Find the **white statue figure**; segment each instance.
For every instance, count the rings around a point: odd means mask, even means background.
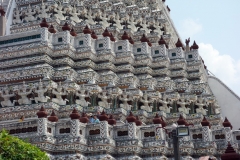
[[[198,98],[198,102],[197,100],[196,104],[198,107],[196,110],[197,113],[202,113],[203,115],[207,115],[207,111],[209,111],[205,109],[202,107],[206,105],[205,99],[204,101],[204,97],[203,99],[201,96]]]
[[[20,18],[20,12],[18,8],[16,8],[16,12],[15,10],[14,15],[13,24],[18,24],[22,23],[22,20]]]
[[[87,19],[86,22],[90,25],[94,25],[95,23],[92,17],[92,12],[90,8],[88,11],[88,14],[86,15]]]
[[[38,88],[38,90],[33,91],[38,94],[38,96],[34,98],[34,99],[36,103],[41,102],[47,102],[48,100],[49,99],[51,98],[47,96],[45,98],[44,93],[47,92],[48,88],[45,88],[44,90],[43,85],[41,81],[42,80],[40,80]]]
[[[101,93],[103,94],[102,95],[100,94],[97,96],[102,99],[101,100],[101,101],[98,102],[98,105],[108,109],[110,108],[110,103],[108,103],[108,99],[109,97],[105,94],[108,92],[105,91]]]
[[[47,9],[45,4],[42,0],[41,10],[38,16],[38,17],[42,19],[45,18],[49,18],[49,14],[47,13],[50,9],[50,6],[47,6]]]
[[[6,85],[6,88],[4,90],[4,95],[2,91],[0,93],[1,93],[1,97],[5,100],[1,101],[1,106],[4,107],[11,107],[15,105],[15,99],[12,104],[12,102],[11,102],[10,98],[15,96],[14,92],[13,94],[10,94],[10,91]]]
[[[120,104],[120,107],[125,109],[126,110],[131,110],[132,106],[133,105],[129,105],[128,102],[128,101],[133,100],[126,94],[128,93],[124,92],[125,93],[118,98],[124,103]]]
[[[163,25],[164,30],[164,34],[170,34],[170,27],[169,29],[170,26],[165,23]]]
[[[18,101],[18,102],[20,105],[25,104],[31,104],[31,101],[27,96],[32,93],[32,87],[28,92],[27,89],[27,84],[26,86],[24,81],[23,84],[22,88],[20,92],[18,92],[18,95],[22,96],[21,97]]]
[[[150,33],[150,29],[149,31],[147,23],[146,21],[146,18],[143,18],[142,23],[142,28],[139,30],[143,30],[147,33],[146,34]]]
[[[62,7],[63,8],[61,4],[60,5],[59,4],[57,8],[54,8],[54,12],[57,12],[57,14],[54,14],[54,17],[60,20],[65,20],[66,19],[63,14],[65,12],[62,11]]]
[[[167,98],[165,94],[164,93],[162,100],[160,98],[159,102],[163,105],[159,107],[159,108],[160,111],[164,111],[166,113],[170,113],[172,108],[173,107],[168,107],[169,101],[168,103]]]
[[[183,95],[180,99],[180,100],[177,101],[177,104],[181,105],[180,106],[178,109],[179,112],[182,112],[186,114],[189,114],[189,112],[191,109],[186,107],[186,105],[189,105],[190,103],[186,101],[186,100]]]
[[[146,110],[148,112],[152,112],[152,110],[153,106],[148,106],[150,105],[148,104],[153,102],[153,100],[149,100],[148,98],[148,94],[147,96],[146,92],[140,100],[143,104],[141,107],[141,109]]]
[[[77,23],[80,23],[81,22],[81,18],[80,20],[78,16],[80,15],[80,12],[79,14],[74,6],[71,13],[69,13],[73,16],[71,17],[70,18],[70,19]]]
[[[81,99],[76,100],[76,104],[78,104],[84,107],[88,106],[89,103],[90,105],[90,102],[86,101],[85,98],[88,97],[89,97],[89,92],[86,94],[85,92],[87,91],[85,89],[81,88],[80,93],[78,91],[75,93],[76,95],[77,96]]]
[[[161,26],[160,26],[158,21],[156,21],[154,27],[157,28],[153,31],[160,34],[158,35],[162,35]]]
[[[108,19],[105,11],[104,13],[102,13],[101,17],[102,21],[99,23],[102,24],[103,27],[105,28],[109,26],[109,25],[108,21],[107,23]]]
[[[128,27],[134,32],[138,31],[137,30],[137,29],[134,22],[134,17],[132,16],[130,16],[130,25]]]
[[[26,17],[23,19],[27,22],[31,22],[35,20],[36,19],[33,15],[37,12],[36,11],[32,11],[32,9],[30,5],[29,6],[26,13],[25,12]]]
[[[115,20],[116,24],[114,24],[119,30],[123,29],[123,26],[121,24],[120,17],[118,13],[116,13],[115,18]]]
[[[56,95],[56,98],[52,98],[52,102],[54,102],[60,105],[66,105],[66,102],[69,100],[65,99],[63,100],[62,96],[65,95],[67,95],[66,90],[64,90],[61,84],[61,82],[60,82],[56,90],[54,89],[53,88],[52,93]]]

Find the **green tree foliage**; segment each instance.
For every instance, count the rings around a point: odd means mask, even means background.
[[[0,160],[49,160],[49,157],[45,154],[47,153],[43,152],[37,147],[29,143],[23,141],[16,137],[10,135],[4,130],[0,132]]]

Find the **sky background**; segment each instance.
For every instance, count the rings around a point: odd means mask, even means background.
[[[209,71],[211,72],[222,81],[240,97],[240,8],[240,0],[233,0],[229,1],[223,0],[166,0],[166,4],[170,7],[171,11],[170,15],[173,21],[175,26],[183,41],[189,37],[191,38],[190,45],[195,39],[199,47],[199,52],[203,59]]]

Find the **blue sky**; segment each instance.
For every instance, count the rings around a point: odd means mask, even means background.
[[[240,96],[240,52],[239,48],[240,44],[240,0],[233,0],[229,1],[223,0],[182,0],[166,0],[166,4],[170,7],[171,11],[170,15],[183,41],[187,38],[190,37],[192,41],[196,40],[200,47],[200,54],[203,58],[209,70],[216,76],[220,79],[236,93]]]

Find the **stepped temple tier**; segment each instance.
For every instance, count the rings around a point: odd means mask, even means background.
[[[28,138],[30,142],[48,153],[50,160],[174,160],[174,151],[172,133],[174,124],[180,126],[188,126],[190,133],[189,135],[179,139],[179,150],[181,158],[185,160],[194,160],[205,155],[214,160],[219,159],[228,146],[236,155],[239,151],[240,130],[232,131],[232,125],[228,119],[222,116],[221,106],[211,88],[208,82],[208,73],[207,68],[199,54],[197,42],[187,39],[184,43],[179,36],[170,17],[170,8],[165,4],[165,0],[22,0],[11,1],[3,0],[0,12],[0,85],[1,97],[0,120],[0,129],[6,129],[12,135],[22,138]]]

